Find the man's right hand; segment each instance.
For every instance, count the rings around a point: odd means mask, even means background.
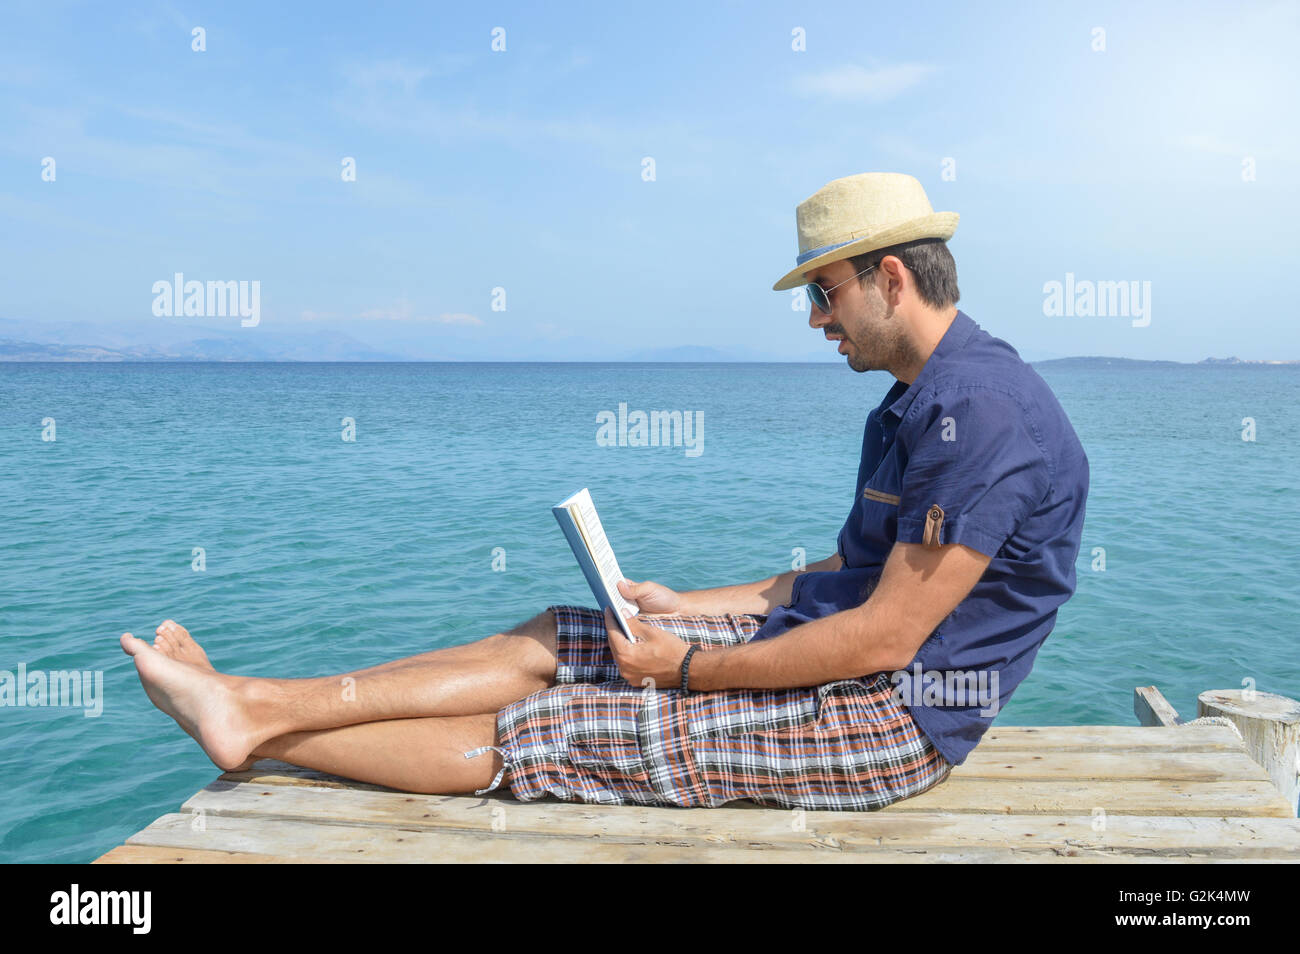
[[[620,592],[624,598],[631,600],[637,604],[640,610],[640,615],[648,616],[659,615],[674,615],[681,612],[682,598],[679,593],[661,584],[651,581],[635,582],[625,578],[618,583]]]

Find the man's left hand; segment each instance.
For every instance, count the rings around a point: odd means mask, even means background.
[[[609,644],[622,677],[632,686],[660,689],[680,689],[681,679],[681,665],[689,645],[671,632],[648,625],[637,617],[626,618],[626,623],[638,641],[631,643],[620,629],[614,609],[606,608],[605,619]]]

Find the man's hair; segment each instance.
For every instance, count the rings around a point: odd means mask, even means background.
[[[891,255],[898,257],[913,275],[919,297],[932,308],[945,308],[960,301],[955,262],[945,242],[940,239],[922,239],[877,250],[848,258],[855,274],[877,264],[885,257]],[[873,272],[858,278],[862,285],[875,277]]]

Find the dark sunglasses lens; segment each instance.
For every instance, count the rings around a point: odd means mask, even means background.
[[[819,310],[827,314],[830,314],[830,305],[824,290],[820,285],[813,283],[807,286],[809,297]]]

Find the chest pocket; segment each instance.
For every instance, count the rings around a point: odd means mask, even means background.
[[[900,498],[898,494],[872,486],[869,480],[858,497],[845,529],[847,537],[842,540],[844,552],[849,558],[846,562],[850,566],[882,565],[897,537],[897,521]]]
[[[841,535],[841,551],[846,565],[852,567],[881,566],[897,538],[897,524],[903,468],[898,457],[898,449],[892,438],[892,434],[868,423],[868,433],[864,438],[864,457],[859,469],[860,488]],[[872,452],[874,446],[879,446],[878,458]],[[876,439],[882,443],[874,445]]]
[[[896,507],[900,504],[900,496],[869,487],[863,489],[863,496],[866,500],[889,505]]]

